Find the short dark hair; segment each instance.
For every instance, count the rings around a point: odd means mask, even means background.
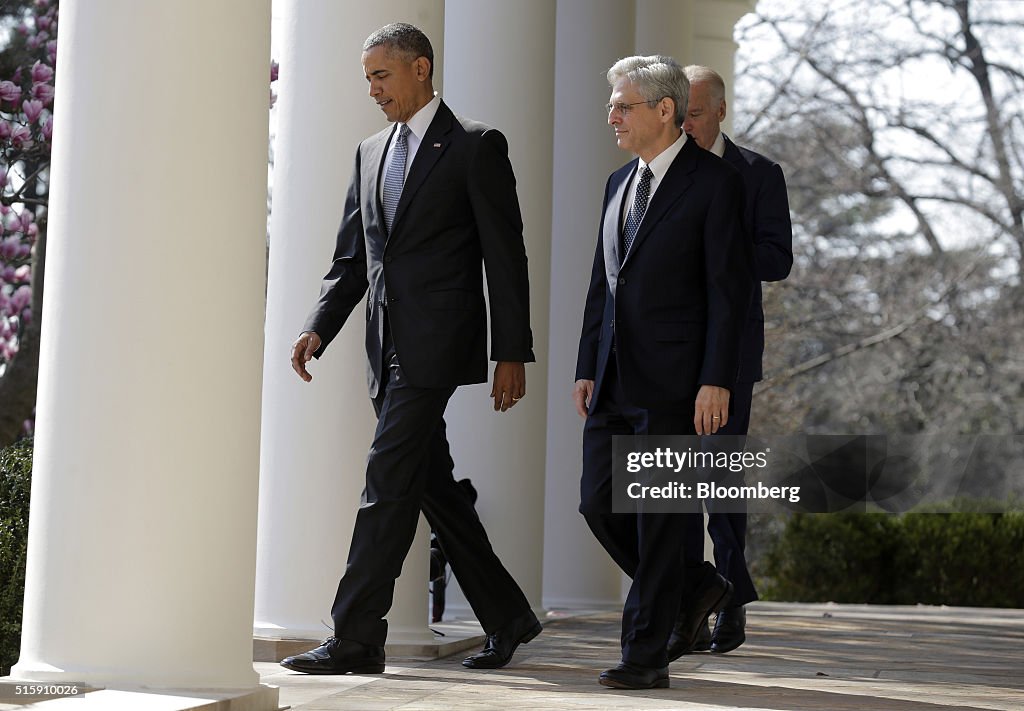
[[[426,35],[418,28],[408,23],[396,22],[384,26],[372,33],[365,41],[363,47],[363,53],[377,46],[384,46],[388,52],[399,52],[411,62],[422,56],[428,59],[430,63],[429,75],[432,80],[434,65],[434,56],[432,46]]]

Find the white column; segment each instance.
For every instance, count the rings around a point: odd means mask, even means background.
[[[694,8],[694,0],[636,0],[635,54],[642,55],[662,54],[672,56],[684,65],[689,64],[693,46]]]
[[[370,98],[360,60],[362,44],[370,32],[398,19],[418,25],[433,42],[436,58],[435,82],[442,76],[439,64],[443,31],[443,0],[383,0],[371,4],[328,0],[286,0],[283,9],[284,36],[280,70],[278,139],[276,144],[266,331],[255,631],[258,636],[323,638],[333,626],[329,612],[343,571],[365,476],[366,457],[376,423],[366,387],[363,306],[356,306],[348,323],[320,360],[311,363],[312,383],[303,383],[290,368],[289,350],[318,294],[320,281],[329,267],[358,143],[388,125]],[[391,614],[389,642],[427,637],[428,542],[419,534],[406,561]],[[410,609],[408,600],[420,601]]]
[[[66,0],[62,4],[44,316],[22,649],[13,676],[40,681],[72,680],[110,687],[253,689],[259,684],[251,662],[265,250],[265,202],[270,0],[177,0]]]
[[[580,496],[582,421],[576,413],[570,397],[573,382],[584,306],[596,244],[605,183],[609,174],[632,157],[617,147],[604,110],[610,91],[604,74],[616,60],[633,53],[634,2],[614,0],[558,0],[555,75],[552,238],[551,251],[549,367],[551,378],[548,394],[545,511],[544,602],[545,607],[577,609],[616,607],[621,604],[621,573],[595,539],[578,511]]]
[[[457,114],[474,118],[501,129],[508,140],[523,216],[531,286],[531,319],[537,363],[527,366],[527,396],[511,412],[494,414],[489,396],[490,384],[459,388],[447,409],[448,432],[456,467],[455,478],[470,477],[479,491],[478,509],[494,548],[536,609],[540,607],[544,530],[544,482],[548,348],[548,294],[551,234],[551,174],[555,4],[544,0],[524,0],[513,3],[500,0],[447,0],[445,11],[446,86],[445,99]],[[449,606],[458,607],[458,594]]]
[[[733,125],[735,52],[738,46],[733,39],[734,25],[743,15],[754,10],[757,0],[696,0],[693,55],[692,63],[701,64],[712,68],[724,78],[726,89],[727,115],[721,129],[727,134],[731,134]]]

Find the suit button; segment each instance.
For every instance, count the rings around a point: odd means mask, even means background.
[[[626,281],[627,280],[623,277],[620,277],[618,280],[618,284],[621,285],[625,285]]]
[[[385,256],[384,261],[386,263],[391,263],[393,258],[391,257],[393,256],[387,255],[389,256]]]

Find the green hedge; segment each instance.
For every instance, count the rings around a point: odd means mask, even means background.
[[[889,604],[925,604],[963,606],[1024,608],[1024,510],[999,513],[956,512],[952,513],[863,514],[793,515],[770,545],[759,567],[763,600]]]
[[[21,620],[24,591],[32,454],[32,440],[24,440],[0,451],[0,675],[9,674],[11,666],[17,661],[20,646]]]

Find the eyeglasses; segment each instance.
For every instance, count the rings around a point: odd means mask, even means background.
[[[609,115],[613,111],[617,111],[624,116],[628,115],[634,106],[645,104],[652,105],[661,99],[649,101],[645,100],[631,103],[610,103],[606,104],[606,109]]]

